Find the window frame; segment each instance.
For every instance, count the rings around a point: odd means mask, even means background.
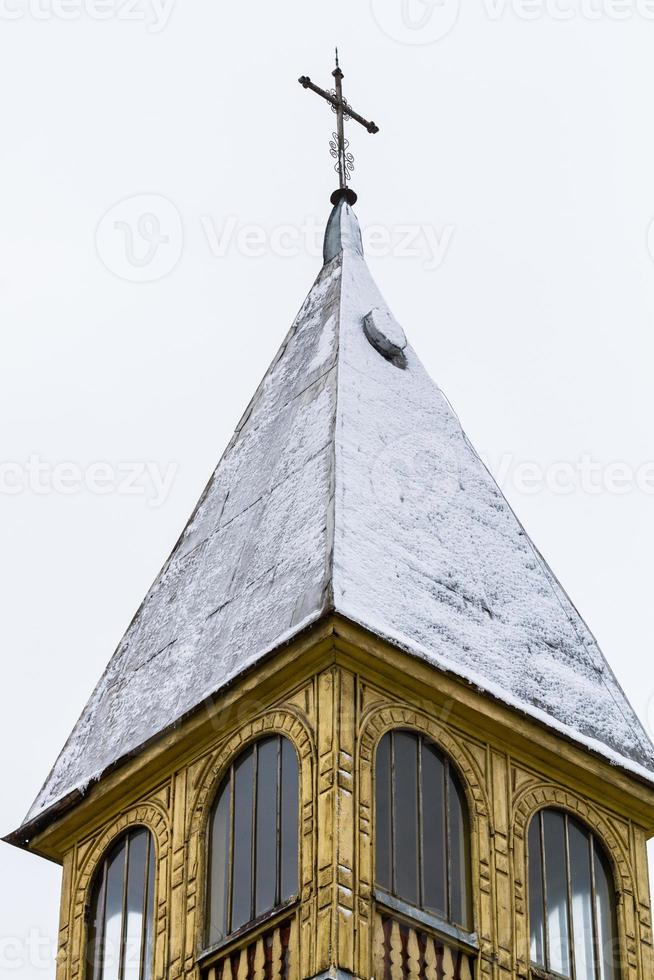
[[[299,901],[301,885],[301,827],[300,820],[302,805],[301,759],[296,746],[286,733],[273,731],[259,736],[240,748],[224,768],[209,806],[205,832],[204,891],[201,960],[238,943],[243,936],[273,922],[281,921]],[[275,903],[271,908],[257,915],[256,910],[258,754],[261,743],[277,741],[276,826],[275,830],[276,848]],[[253,785],[250,851],[250,906],[253,917],[235,929],[231,928],[233,916],[234,842],[234,793],[236,768],[249,752],[253,753],[252,777]],[[296,761],[297,797],[296,830],[296,887],[293,895],[285,899],[281,898],[282,874],[282,779],[281,764],[284,742],[288,743]],[[211,889],[213,826],[214,815],[224,791],[229,792],[228,811],[228,850],[226,860],[227,883],[225,904],[226,932],[221,938],[211,943]]]
[[[373,759],[373,784],[374,836],[373,843],[374,893],[375,901],[387,910],[415,923],[420,923],[461,944],[471,951],[479,950],[475,924],[476,918],[473,867],[473,828],[470,803],[465,782],[456,764],[431,736],[418,729],[406,726],[389,728],[377,742]],[[397,734],[408,734],[416,740],[417,810],[418,845],[417,864],[418,904],[411,903],[396,891],[395,858],[395,788],[393,752],[394,739]],[[425,886],[424,845],[422,839],[424,816],[423,806],[424,788],[422,782],[422,760],[423,746],[433,751],[443,765],[443,803],[445,855],[444,877],[447,912],[445,916],[424,905]],[[391,891],[378,883],[378,856],[380,844],[378,814],[378,752],[386,736],[390,739],[389,760],[389,784],[390,838],[388,842]],[[461,811],[462,843],[464,850],[466,884],[463,906],[467,919],[467,925],[459,924],[452,916],[453,893],[452,889],[454,856],[451,829],[450,794],[453,783]]]
[[[136,823],[118,834],[107,846],[100,857],[90,879],[84,913],[86,938],[84,950],[84,977],[88,980],[102,980],[104,949],[107,925],[106,916],[107,886],[108,872],[112,857],[124,848],[122,876],[120,958],[118,966],[118,980],[123,980],[125,973],[124,951],[127,938],[127,923],[129,911],[127,903],[130,869],[130,842],[141,833],[145,833],[147,842],[143,872],[143,897],[140,947],[139,980],[152,980],[154,973],[156,928],[156,912],[158,896],[157,847],[155,835],[146,824]],[[101,931],[95,934],[93,918],[96,901],[98,909],[102,904]],[[150,944],[150,963],[146,962],[148,946]],[[150,918],[148,927],[148,913]]]
[[[590,897],[594,959],[594,973],[596,980],[601,980],[604,971],[596,951],[602,947],[599,940],[598,897],[596,870],[596,861],[605,864],[609,882],[610,892],[612,929],[614,942],[620,942],[620,932],[615,871],[609,850],[600,835],[588,824],[573,813],[561,806],[544,806],[533,813],[525,832],[527,937],[529,956],[529,968],[534,980],[575,980],[577,972],[575,962],[574,893],[569,829],[571,821],[581,828],[588,837],[590,882]],[[548,914],[544,815],[549,812],[560,815],[563,819],[566,899],[566,919],[568,950],[570,969],[567,976],[551,968],[550,940]],[[538,821],[539,859],[541,886],[540,902],[543,914],[543,954],[546,966],[533,960],[531,950],[532,933],[531,892],[530,884],[531,868],[531,852],[529,841],[532,827]],[[613,980],[622,980],[623,974],[621,963],[613,963]]]

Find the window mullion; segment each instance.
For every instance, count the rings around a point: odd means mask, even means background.
[[[281,837],[282,815],[282,736],[277,736],[277,770],[276,793],[276,823],[275,846],[275,893],[274,900],[275,906],[279,905],[281,901],[281,884],[282,870]]]
[[[396,874],[395,861],[396,855],[395,836],[396,832],[395,809],[396,797],[395,788],[395,743],[394,732],[390,732],[390,789],[391,839],[390,843],[391,849],[391,892],[396,895]]]
[[[125,854],[123,870],[122,918],[121,925],[121,931],[119,951],[119,980],[123,980],[124,976],[127,911],[127,892],[129,869],[130,836],[125,839]]]
[[[452,893],[451,844],[450,811],[449,799],[450,793],[450,776],[449,759],[446,757],[444,761],[443,778],[444,776],[444,794],[443,792],[444,806],[445,844],[444,865],[445,871],[446,911],[448,921],[451,921],[452,915]]]
[[[600,947],[599,926],[597,912],[597,899],[595,869],[595,851],[593,835],[589,834],[590,863],[591,887],[592,924],[593,936],[593,947],[594,969],[596,980],[601,980],[602,976],[602,972],[600,958]]]
[[[146,938],[147,930],[148,898],[148,890],[150,863],[151,841],[148,836],[145,863],[143,885],[143,905],[141,931],[141,944],[140,957],[139,980],[143,980],[145,973]]]
[[[235,803],[234,799],[235,795],[235,768],[233,764],[230,768],[229,783],[229,849],[227,874],[228,882],[225,924],[226,934],[228,935],[232,930],[233,912],[232,907],[233,901],[234,879],[234,817]]]
[[[108,870],[108,859],[105,857],[102,870],[102,883],[101,887],[102,901],[102,911],[99,917],[100,923],[100,936],[98,942],[98,935],[96,930],[94,955],[93,976],[94,980],[100,980],[104,973],[104,947],[106,927],[106,906],[107,892]]]
[[[564,816],[564,842],[565,852],[564,856],[566,875],[567,901],[567,912],[568,932],[569,936],[568,943],[568,953],[570,969],[570,973],[572,980],[576,980],[576,964],[575,941],[573,914],[571,870],[570,848],[569,841],[569,819],[567,813]]]
[[[537,816],[539,823],[539,834],[541,853],[542,875],[543,908],[544,922],[544,936],[545,958],[546,967],[549,972],[551,965],[549,927],[549,917],[547,887],[547,877],[546,860],[544,838],[544,824],[543,811],[541,810]]]
[[[417,741],[417,797],[418,838],[417,847],[418,871],[418,885],[419,907],[424,908],[424,863],[423,840],[423,797],[422,774],[422,762],[423,740],[421,736]]]
[[[250,881],[250,913],[249,920],[251,921],[255,918],[256,910],[257,855],[256,852],[257,828],[257,808],[258,786],[258,762],[259,758],[258,743],[254,742],[253,751],[252,780],[253,780],[252,791],[251,836],[251,851],[250,868],[251,872]]]

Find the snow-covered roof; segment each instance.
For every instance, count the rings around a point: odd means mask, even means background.
[[[365,264],[358,225],[350,206],[341,198],[330,218],[325,241],[325,263],[279,352],[260,385],[185,530],[128,629],[25,820],[27,824],[151,739],[309,624],[333,610],[440,669],[447,670],[641,776],[654,780],[654,749],[593,638],[468,441],[451,406],[424,369],[383,300]]]

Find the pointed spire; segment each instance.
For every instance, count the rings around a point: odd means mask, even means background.
[[[361,232],[357,218],[345,194],[338,197],[328,220],[325,232],[323,248],[323,259],[325,264],[329,262],[343,250],[349,250],[363,258],[364,253]]]
[[[470,444],[450,404],[426,372],[388,308],[365,264],[358,222],[345,196],[339,197],[330,216],[325,237],[325,264],[245,413],[181,537],[134,618],[21,828],[7,839],[20,846],[82,794],[94,780],[162,734],[318,620],[335,613],[436,669],[454,676],[654,784],[654,749],[593,637]]]

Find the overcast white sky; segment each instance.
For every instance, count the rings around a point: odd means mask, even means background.
[[[321,265],[316,250],[335,180],[327,146],[334,120],[327,107],[295,81],[303,73],[328,86],[333,44],[339,42],[349,101],[382,128],[376,137],[350,126],[359,217],[371,240],[370,267],[411,341],[456,408],[472,441],[498,475],[510,501],[589,623],[643,721],[654,725],[651,622],[654,540],[654,385],[654,265],[647,238],[654,211],[654,2],[635,0],[469,0],[460,12],[455,0],[208,3],[186,0],[45,0],[0,0],[0,307],[4,352],[0,366],[0,491],[2,630],[1,831],[18,825],[146,590],[161,566]],[[24,980],[54,975],[46,946],[56,938],[59,868],[3,845],[0,849],[0,973]],[[128,493],[127,476],[141,474]]]

